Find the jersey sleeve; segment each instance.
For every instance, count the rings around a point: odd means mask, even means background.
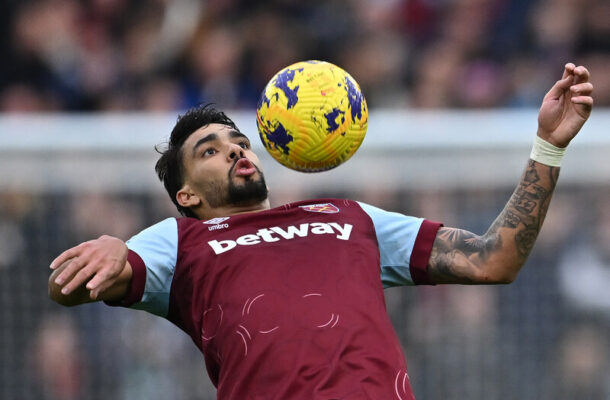
[[[132,278],[128,292],[123,300],[115,304],[109,303],[111,305],[117,305],[144,310],[159,316],[166,317],[168,313],[170,291],[177,260],[178,244],[178,226],[175,218],[168,218],[144,230],[127,241],[128,253],[128,259],[133,271]]]
[[[393,212],[389,212],[364,203],[358,203],[371,219],[375,229],[380,255],[381,280],[384,288],[408,285],[434,284],[428,280],[427,267],[433,244],[438,230],[442,225],[441,223]]]

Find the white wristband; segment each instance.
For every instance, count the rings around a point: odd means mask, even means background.
[[[537,136],[536,137],[531,151],[530,158],[535,161],[546,165],[556,167],[560,167],[562,159],[566,151],[566,148],[561,148],[557,147],[546,141]]]

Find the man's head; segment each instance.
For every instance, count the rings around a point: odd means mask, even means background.
[[[222,112],[208,105],[190,109],[186,113],[179,117],[164,151],[158,151],[162,154],[155,168],[170,197],[182,215],[192,217],[208,219],[213,217],[268,208],[267,189],[258,158],[251,150],[248,138],[240,132],[232,120]]]

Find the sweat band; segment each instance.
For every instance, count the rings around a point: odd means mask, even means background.
[[[566,151],[566,148],[561,148],[557,147],[546,141],[537,136],[536,137],[530,155],[530,159],[546,165],[556,167],[560,167],[562,159]]]

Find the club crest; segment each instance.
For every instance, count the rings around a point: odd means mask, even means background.
[[[316,204],[299,206],[299,209],[300,208],[306,211],[313,212],[330,214],[339,213],[340,209],[333,204],[331,203],[323,203],[321,204]]]

